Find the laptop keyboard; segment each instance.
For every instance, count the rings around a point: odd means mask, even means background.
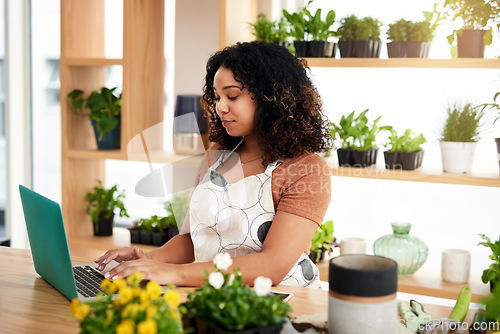
[[[73,267],[73,270],[76,284],[77,292],[81,294],[85,297],[95,297],[99,291],[103,291],[100,289],[100,285],[104,277],[100,272],[93,268],[87,265],[88,266],[79,266]]]

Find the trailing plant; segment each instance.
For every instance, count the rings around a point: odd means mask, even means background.
[[[316,260],[319,260],[322,252],[327,251],[331,251],[334,246],[335,248],[335,242],[336,238],[333,234],[334,230],[333,225],[333,220],[328,221],[323,223],[317,230],[311,241],[311,245],[310,252],[311,254],[316,253]]]
[[[410,129],[406,129],[402,135],[398,136],[396,131],[392,130],[389,138],[389,142],[386,146],[390,146],[389,152],[406,152],[408,153],[420,151],[422,150],[421,144],[422,145],[427,141],[422,134],[417,135]]]
[[[101,216],[109,220],[117,208],[119,210],[119,216],[122,217],[124,216],[129,217],[123,201],[125,194],[117,190],[117,185],[113,185],[111,188],[107,189],[103,187],[102,182],[98,180],[98,184],[91,191],[86,194],[86,199],[89,203],[86,212],[90,215],[95,228],[96,227]]]
[[[497,101],[498,96],[500,96],[500,91],[494,94],[492,103],[485,103],[478,106],[480,109],[481,107],[482,112],[485,112],[486,110],[490,110],[494,112],[496,112],[496,114],[494,117],[493,125],[499,118],[500,120],[500,105]]]
[[[253,289],[243,284],[240,269],[234,270],[234,275],[230,275],[227,271],[232,264],[232,259],[228,253],[218,253],[214,259],[214,265],[215,271],[209,274],[205,269],[206,280],[204,284],[193,292],[188,293],[187,301],[180,305],[179,309],[191,319],[200,319],[228,331],[241,331],[247,329],[262,328],[280,324],[284,321],[291,310],[289,305],[277,296],[270,294],[272,283],[270,279],[260,276],[255,280]]]
[[[441,141],[461,142],[474,142],[478,141],[480,123],[483,113],[479,107],[473,107],[471,103],[466,103],[465,105],[461,106],[457,104],[448,107],[446,120],[442,132]]]
[[[82,90],[76,89],[70,92],[67,97],[68,102],[70,103],[71,109],[75,114],[83,116],[88,116],[90,120],[94,120],[100,133],[99,141],[101,141],[107,133],[113,130],[118,124],[117,116],[121,116],[121,105],[122,107],[121,93],[117,96],[115,90],[116,92],[117,87],[111,88],[102,87],[99,91],[92,91],[88,97],[84,99],[83,96],[84,92]],[[89,111],[88,113],[84,112],[84,109]]]
[[[488,268],[483,271],[481,278],[483,283],[487,283],[491,281],[497,282],[500,287],[500,238],[496,241],[492,242],[489,237],[483,234],[479,234],[483,241],[478,244],[486,247],[490,249],[492,253],[488,257],[493,261]]]

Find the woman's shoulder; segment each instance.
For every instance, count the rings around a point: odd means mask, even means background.
[[[284,159],[274,171],[272,176],[281,176],[284,178],[298,179],[306,176],[311,177],[325,178],[330,177],[330,170],[325,160],[319,155],[315,153],[306,153],[295,157]]]

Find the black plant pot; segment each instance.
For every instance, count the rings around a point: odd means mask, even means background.
[[[108,133],[99,141],[100,133],[96,126],[96,121],[94,120],[91,121],[94,129],[94,132],[97,144],[97,148],[101,150],[107,150],[120,149],[121,133],[121,120],[120,116],[117,116],[118,123],[116,127]]]
[[[352,154],[354,150],[350,149],[337,149],[337,153],[339,164],[339,166],[353,166],[354,164],[354,158],[353,154]]]
[[[136,229],[132,228],[129,228],[131,239],[131,243],[134,244],[139,244],[140,242],[140,231]]]
[[[353,150],[352,154],[354,157],[354,162],[353,166],[356,167],[360,167],[362,168],[370,166],[374,164],[376,160],[378,150],[369,150],[363,151]]]
[[[495,138],[495,140],[497,147],[498,159],[499,165],[499,169],[500,167],[500,138]]]
[[[290,43],[282,41],[277,41],[279,42],[274,42],[277,44],[285,48],[286,49],[288,49],[290,45]]]
[[[113,232],[113,230],[114,214],[112,214],[110,218],[106,218],[103,216],[99,216],[99,221],[95,224],[93,224],[94,228],[94,235],[97,236],[111,236]]]
[[[306,57],[307,55],[308,42],[306,41],[294,41],[295,53],[296,57]]]
[[[306,51],[307,57],[325,57],[327,56],[327,52],[328,42],[324,41],[309,41],[307,46],[307,50]],[[331,51],[330,49],[330,53],[331,55]]]
[[[152,232],[140,231],[140,243],[146,245],[151,245],[152,243]]]
[[[406,53],[405,42],[389,42],[391,43],[387,43],[387,47],[388,57],[391,58],[404,58],[406,57]]]
[[[398,152],[393,152],[385,151],[384,153],[385,165],[386,169],[401,169],[401,165],[402,164],[398,163]]]
[[[179,231],[177,227],[169,227],[166,232],[167,232],[168,240],[169,240],[175,236],[179,234]]]
[[[338,45],[340,56],[343,58],[353,57],[354,44],[353,41],[349,40],[339,40],[337,45]]]
[[[485,30],[480,30],[464,29],[461,33],[457,33],[457,56],[460,58],[484,58],[484,53],[485,49],[484,38]]]
[[[371,57],[374,58],[379,58],[382,46],[382,42],[377,40],[373,40],[372,42],[372,46]]]
[[[317,263],[323,260],[325,255],[325,250],[323,249],[322,248],[321,252],[317,253],[315,252],[311,252],[309,255],[309,257],[313,263]]]
[[[400,157],[402,169],[405,170],[415,170],[417,167],[417,153],[419,152],[398,152],[398,156]]]
[[[166,231],[164,232],[151,232],[151,244],[154,246],[161,246],[165,244],[168,240],[168,235]]]
[[[357,57],[372,58],[373,56],[373,48],[374,44],[372,40],[367,40],[369,41],[353,41],[354,48],[352,57]]]
[[[428,56],[429,47],[430,43],[423,42],[419,42],[407,41],[409,42],[405,42],[405,51],[406,57],[415,58],[427,58]]]

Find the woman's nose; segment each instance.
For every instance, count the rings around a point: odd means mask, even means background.
[[[228,112],[228,105],[225,100],[221,98],[216,105],[216,112],[219,114],[224,114]]]

